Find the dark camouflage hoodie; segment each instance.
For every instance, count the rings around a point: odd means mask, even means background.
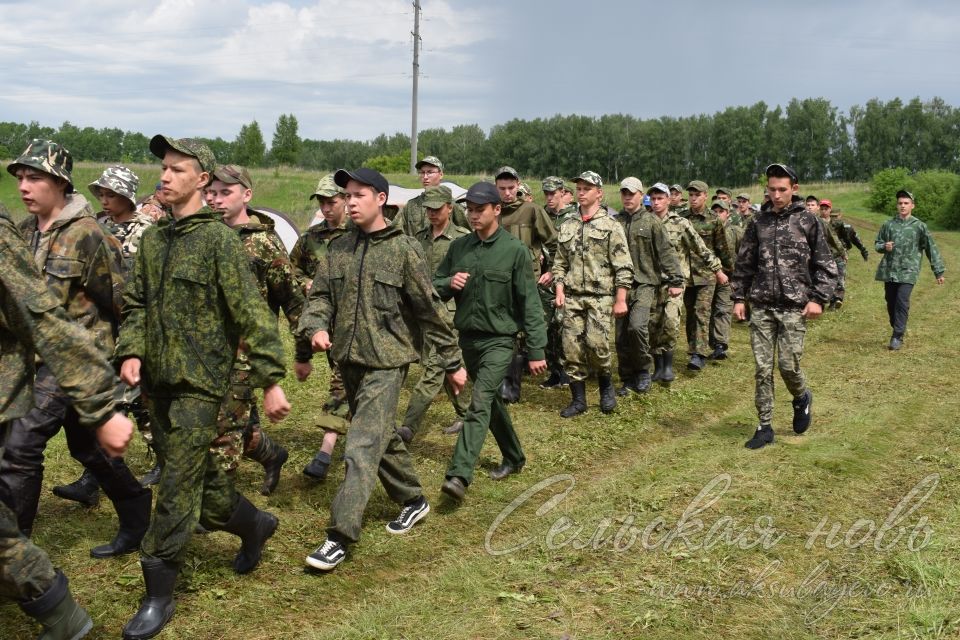
[[[747,300],[758,306],[788,309],[801,309],[812,300],[824,305],[831,299],[837,283],[838,275],[837,267],[827,244],[823,226],[817,217],[806,211],[802,200],[794,195],[793,202],[780,212],[775,212],[768,204],[748,223],[740,248],[731,281],[733,301]]]

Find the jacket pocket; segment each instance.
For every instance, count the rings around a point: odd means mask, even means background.
[[[512,304],[512,276],[511,272],[498,270],[486,270],[483,272],[484,288],[484,292],[483,296],[490,305],[503,311],[510,311]]]
[[[403,285],[403,280],[402,275],[394,272],[384,271],[377,271],[374,275],[374,298],[373,302],[376,309],[382,311],[399,310],[400,292]]]
[[[84,261],[62,256],[49,256],[44,267],[44,271],[47,275],[47,284],[55,295],[59,299],[61,304],[66,304],[71,297],[71,289],[80,286],[79,282],[83,275]]]

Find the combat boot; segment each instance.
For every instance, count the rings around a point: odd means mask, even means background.
[[[662,380],[663,370],[663,360],[664,362],[663,354],[653,354],[653,358],[655,366],[654,369],[654,373],[652,374],[651,381],[658,381]]]
[[[53,585],[45,592],[35,599],[19,603],[24,613],[38,621],[44,628],[38,640],[59,640],[63,639],[78,640],[84,637],[92,629],[93,623],[87,612],[75,602],[70,592],[66,576],[57,569]]]
[[[260,491],[261,495],[268,496],[275,490],[280,478],[281,468],[286,462],[289,455],[286,449],[272,441],[266,433],[261,430],[259,442],[255,448],[245,455],[250,459],[260,463],[264,469],[264,479]]]
[[[73,482],[68,484],[55,486],[52,490],[53,494],[61,498],[74,501],[89,507],[93,507],[98,504],[100,496],[100,487],[99,483],[91,471],[85,468],[81,476]]]
[[[235,558],[233,565],[235,572],[239,574],[245,574],[250,572],[259,564],[263,549],[268,539],[273,536],[279,524],[278,519],[272,514],[258,509],[247,499],[241,496],[238,505],[227,523],[223,526],[223,530],[241,537],[241,548]]]
[[[560,416],[564,418],[569,418],[584,413],[587,409],[585,389],[585,381],[575,381],[571,380],[569,384],[572,398],[571,402],[567,407],[560,411]]]
[[[142,540],[149,526],[152,503],[152,490],[146,489],[143,494],[130,499],[114,501],[114,505],[119,521],[119,528],[114,538],[110,543],[94,547],[90,552],[91,557],[99,559],[109,558],[134,552],[139,549]]]
[[[613,412],[617,405],[616,394],[610,374],[598,376],[600,400],[600,406],[602,413],[607,414]]]
[[[673,367],[673,358],[674,352],[671,350],[663,352],[661,355],[662,359],[662,370],[660,378],[660,382],[668,383],[672,382],[675,378]]]
[[[136,614],[123,628],[123,640],[147,640],[157,635],[172,618],[175,608],[173,593],[179,567],[175,563],[152,557],[143,557],[140,562],[144,578],[146,593]]]

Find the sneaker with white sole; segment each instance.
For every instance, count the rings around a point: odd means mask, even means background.
[[[399,515],[392,521],[386,525],[387,532],[393,534],[403,534],[410,530],[414,525],[425,517],[430,512],[430,506],[422,495],[418,500],[404,506]]]
[[[317,569],[325,571],[329,571],[333,569],[342,562],[346,554],[346,549],[344,545],[328,538],[325,542],[306,558],[306,563],[310,566]]]

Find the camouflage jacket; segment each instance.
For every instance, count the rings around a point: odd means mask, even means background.
[[[70,398],[82,424],[97,428],[114,413],[114,376],[113,371],[86,331],[68,319],[58,300],[43,282],[34,262],[32,252],[23,240],[9,216],[0,211],[0,302],[0,399],[0,451],[2,451],[2,425],[26,414],[34,404],[32,389],[35,356],[39,356],[52,371],[59,385]]]
[[[659,285],[663,280],[671,287],[683,287],[685,277],[678,254],[671,242],[666,230],[658,218],[651,213],[642,209],[631,214],[625,210],[619,212],[614,217],[623,227],[627,240],[634,268],[634,283],[639,284]]]
[[[846,260],[847,256],[846,250],[831,224],[826,220],[819,216],[818,218],[823,226],[824,234],[832,255],[835,260]]]
[[[351,224],[350,220],[345,214],[343,223],[335,229],[328,226],[327,222],[323,220],[307,229],[299,238],[290,253],[290,259],[296,276],[302,288],[304,295],[309,291],[318,263],[326,254],[328,245],[330,241],[347,233]]]
[[[169,208],[161,202],[154,193],[144,200],[139,206],[138,211],[151,218],[154,222],[158,222],[160,219],[169,215]]]
[[[885,222],[880,228],[875,243],[875,249],[883,255],[877,269],[875,279],[879,281],[915,284],[919,277],[922,254],[926,254],[936,278],[945,273],[945,265],[938,249],[925,223],[911,215],[905,220],[897,216]],[[894,242],[893,252],[886,252],[883,247],[888,240]]]
[[[132,357],[141,358],[143,385],[147,391],[159,397],[194,397],[221,400],[227,389],[234,360],[241,338],[247,343],[251,368],[250,385],[257,388],[267,387],[285,377],[284,353],[275,318],[260,295],[242,244],[236,233],[222,223],[219,215],[205,206],[197,213],[177,220],[170,215],[144,232],[124,295],[124,317],[116,352],[117,362]]]
[[[546,208],[544,209],[547,214],[554,224],[555,229],[559,232],[560,227],[564,221],[569,217],[575,216],[577,215],[578,207],[573,204],[569,204],[558,212],[554,212]]]
[[[322,329],[331,334],[331,356],[338,363],[350,363],[374,369],[397,368],[418,360],[421,338],[434,346],[447,371],[460,367],[461,356],[456,337],[446,320],[419,243],[389,223],[385,228],[368,234],[357,228],[330,242],[326,259],[320,260],[298,331],[306,340]]]
[[[125,277],[132,268],[135,254],[141,237],[146,228],[154,224],[153,218],[141,212],[136,212],[133,218],[124,222],[116,222],[102,211],[97,214],[97,221],[106,228],[118,241],[121,248],[123,273]]]
[[[811,300],[823,305],[832,298],[838,279],[837,266],[830,253],[822,224],[818,217],[806,211],[803,201],[795,196],[793,202],[780,212],[773,211],[769,206],[762,209],[747,227],[742,241],[731,281],[731,298],[736,301],[748,300],[757,306],[787,309],[801,309]]]
[[[428,226],[418,231],[415,237],[420,243],[424,253],[431,278],[435,275],[453,240],[470,234],[469,230],[455,224],[450,220],[441,234],[434,236],[432,227]],[[455,301],[451,299],[446,302],[444,307],[447,312],[445,318],[452,326],[456,305]]]
[[[739,252],[739,248],[741,244],[745,230],[745,226],[732,224],[729,219],[724,226],[728,241],[728,245],[735,259]]]
[[[556,252],[557,242],[557,232],[554,223],[542,207],[530,202],[518,200],[513,203],[502,205],[500,220],[500,226],[520,240],[530,250],[532,271],[536,280],[544,270],[548,270]],[[541,256],[543,256],[543,263],[541,269]]]
[[[425,193],[420,194],[409,200],[393,219],[392,223],[409,236],[414,237],[420,230],[429,225],[424,205]],[[470,228],[463,207],[457,203],[453,203],[450,219],[457,226]]]
[[[672,245],[677,253],[686,284],[691,281],[691,261],[697,259],[708,268],[711,272],[715,273],[721,269],[721,262],[704,243],[690,221],[673,211],[669,211],[660,221],[666,231]]]
[[[281,240],[274,230],[274,221],[268,216],[248,208],[250,222],[233,228],[238,233],[258,286],[261,297],[266,301],[274,318],[283,310],[291,331],[296,336],[296,328],[305,303],[304,293],[294,274],[293,266]],[[296,361],[307,362],[312,358],[312,350],[308,341],[298,340],[296,346]],[[246,354],[246,346],[243,342],[236,362],[244,368],[248,365]]]
[[[836,218],[830,221],[831,226],[845,248],[849,250],[855,246],[861,253],[866,258],[868,254],[867,250],[853,226],[844,222],[840,219]]]
[[[119,319],[123,281],[120,243],[98,224],[86,199],[79,193],[68,197],[67,205],[46,231],[39,231],[37,217],[31,216],[20,223],[20,232],[33,250],[36,266],[44,275],[48,286],[69,317],[91,332],[96,343],[107,357],[113,352]]]
[[[564,284],[564,293],[569,296],[614,296],[618,287],[631,291],[634,279],[633,264],[623,227],[610,215],[611,209],[602,204],[589,220],[584,221],[579,214],[564,221],[558,235],[558,247],[552,268],[555,283]]]
[[[722,221],[711,210],[707,209],[697,213],[687,208],[681,215],[690,221],[704,243],[720,261],[722,268],[728,271],[732,271],[735,257],[728,244],[728,238]],[[693,285],[706,285],[714,282],[713,271],[708,264],[697,256],[693,256],[690,265],[691,273],[690,280]]]

